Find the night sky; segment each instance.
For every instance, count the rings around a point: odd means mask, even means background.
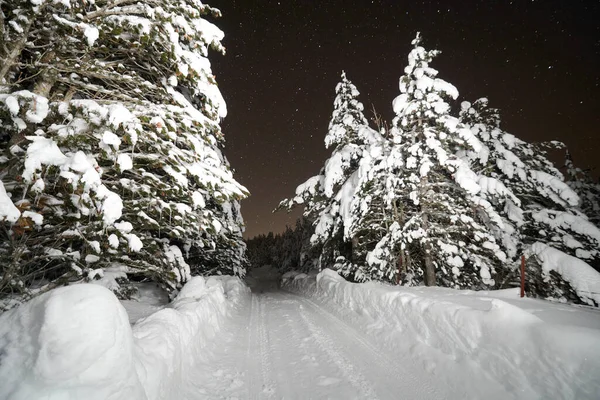
[[[600,168],[600,106],[600,3],[596,0],[491,0],[389,1],[339,0],[210,0],[209,4],[220,9],[224,16],[216,21],[225,34],[226,57],[212,53],[213,70],[228,105],[229,113],[222,126],[227,142],[225,153],[236,172],[236,178],[250,190],[252,196],[241,204],[249,238],[269,231],[280,232],[301,214],[271,213],[281,199],[293,196],[296,186],[317,173],[330,153],[323,144],[333,106],[334,91],[342,69],[359,89],[367,118],[371,119],[372,106],[390,122],[393,116],[390,103],[399,94],[398,81],[403,72],[415,33],[421,31],[426,49],[438,49],[443,52],[431,65],[440,71],[439,77],[455,85],[460,93],[459,101],[488,97],[492,107],[500,108],[503,129],[527,141],[561,140],[568,145],[578,166],[595,168],[594,176],[598,177]]]

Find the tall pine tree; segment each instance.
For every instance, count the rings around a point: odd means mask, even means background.
[[[22,1],[4,3],[3,38],[0,101],[0,120],[6,137],[2,144],[0,179],[20,213],[16,222],[4,217],[0,290],[27,292],[27,287],[34,283],[45,288],[72,281],[89,280],[117,275],[155,280],[168,290],[175,290],[194,273],[215,272],[243,273],[244,249],[241,233],[243,226],[238,201],[247,195],[247,190],[236,182],[222,151],[225,139],[218,124],[227,112],[207,58],[209,47],[224,53],[220,42],[224,34],[204,17],[220,15],[219,11],[196,0],[160,0],[150,3],[123,1]]]
[[[467,154],[467,158],[471,160],[471,166],[480,175],[485,174],[482,196],[489,200],[503,217],[505,229],[499,232],[499,238],[511,259],[516,262],[535,242],[541,242],[587,262],[598,270],[600,259],[600,230],[592,224],[581,210],[581,200],[575,191],[569,186],[560,172],[547,157],[547,149],[564,147],[560,142],[541,143],[528,143],[501,129],[498,110],[489,107],[487,99],[483,98],[472,103],[463,102],[460,117],[482,144],[481,150]]]
[[[374,269],[384,271],[384,275],[389,279],[395,261],[402,257],[416,284],[422,278],[425,284],[475,289],[493,286],[495,276],[501,269],[505,257],[491,232],[501,221],[488,202],[477,195],[481,189],[474,173],[465,162],[455,156],[457,150],[467,148],[478,149],[480,144],[467,128],[451,115],[448,100],[459,96],[456,87],[436,77],[438,72],[429,65],[438,52],[425,50],[421,45],[421,38],[417,33],[404,75],[400,79],[400,94],[393,102],[395,116],[390,134],[391,149],[388,156],[395,160],[384,176],[372,175],[373,185],[385,183],[385,189],[379,193],[385,197],[383,203],[392,219],[386,234],[367,257],[367,261]]]
[[[315,228],[315,233],[311,240],[313,246],[320,249],[320,263],[322,267],[332,266],[340,256],[342,265],[350,266],[353,256],[352,241],[344,237],[345,220],[348,216],[355,186],[358,167],[366,146],[381,140],[380,135],[369,127],[363,113],[364,107],[358,99],[359,93],[356,87],[347,79],[346,74],[342,71],[341,80],[336,86],[333,112],[325,139],[326,148],[332,148],[331,155],[318,175],[310,179],[296,189],[296,197],[281,202],[280,207],[290,209],[298,205],[304,205],[304,216],[313,221]]]

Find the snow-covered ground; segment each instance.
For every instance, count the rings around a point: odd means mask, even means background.
[[[410,364],[390,357],[371,343],[368,338],[353,326],[346,323],[310,299],[289,292],[273,290],[253,293],[250,303],[240,310],[237,318],[230,320],[224,327],[225,334],[215,340],[213,353],[196,371],[195,388],[189,398],[206,399],[396,399],[400,396],[409,399],[444,399],[444,391],[424,369],[413,370]]]
[[[141,319],[150,315],[165,307],[169,301],[169,295],[156,284],[151,282],[150,282],[136,284],[137,294],[130,300],[122,300],[121,303],[125,308],[128,314],[130,323],[134,324]]]
[[[284,276],[284,288],[309,298],[364,334],[377,348],[416,371],[427,371],[446,398],[527,399],[600,399],[600,312],[596,309],[559,304],[535,299],[520,299],[516,290],[489,292],[462,291],[440,288],[401,288],[374,283],[352,284],[345,281],[332,271],[326,270],[316,277],[289,273]]]
[[[150,285],[141,288],[139,302],[119,302],[109,290],[95,285],[77,285],[54,290],[0,316],[0,399],[13,399],[325,399],[600,399],[600,313],[593,309],[518,298],[515,290],[487,293],[431,288],[401,288],[375,284],[350,284],[328,269],[316,277],[287,273],[280,291],[275,270],[267,267],[256,270],[249,277],[253,293],[237,278],[225,277],[195,278],[185,286],[174,302],[165,306],[163,294]]]
[[[247,304],[249,289],[236,277],[196,277],[187,283],[173,302],[161,309],[156,305],[147,305],[159,310],[131,325],[127,311],[111,291],[99,285],[83,284],[64,287],[50,291],[17,308],[0,315],[0,399],[15,400],[49,399],[124,400],[149,399],[175,399],[196,398],[186,396],[188,373],[195,370],[197,362],[205,357],[228,315],[241,303]]]

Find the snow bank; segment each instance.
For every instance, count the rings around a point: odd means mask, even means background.
[[[56,289],[0,316],[0,398],[8,400],[46,398],[101,400],[122,400],[179,398],[184,373],[201,353],[208,341],[219,331],[222,319],[250,292],[237,277],[195,277],[186,285],[171,305],[147,317],[131,327],[125,309],[111,291],[101,286],[89,284],[75,285]]]
[[[134,367],[134,350],[132,333],[126,312],[112,292],[100,286],[82,284],[56,289],[0,316],[0,399],[29,399],[50,398],[73,399],[79,398],[94,399],[144,399],[144,392]]]
[[[502,299],[487,297],[479,292],[462,291],[438,288],[404,288],[387,286],[375,283],[357,284],[348,283],[334,271],[324,270],[315,278],[298,279],[298,275],[288,274],[284,280],[284,288],[336,304],[346,311],[346,315],[362,324],[370,337],[387,351],[399,358],[404,356],[422,361],[423,367],[447,384],[452,391],[464,391],[466,398],[485,398],[578,399],[600,399],[600,330],[571,325],[569,320],[546,322],[533,313]],[[482,374],[496,384],[486,387],[475,381],[474,377]],[[600,313],[585,310],[585,317],[600,319]],[[571,307],[566,316],[582,309]],[[461,373],[465,379],[456,379]],[[455,370],[458,374],[445,374]]]
[[[247,289],[237,278],[225,277],[211,277],[206,280],[201,277],[194,277],[183,288],[173,303],[171,308],[165,308],[134,325],[133,332],[136,348],[136,370],[149,399],[182,398],[178,393],[182,388],[186,369],[192,368],[197,357],[202,357],[201,353],[208,341],[218,333],[222,321],[230,306],[238,303],[243,295],[248,293]]]

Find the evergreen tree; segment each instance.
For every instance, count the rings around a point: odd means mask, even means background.
[[[471,104],[465,101],[462,105],[461,118],[483,145],[479,151],[467,154],[473,168],[480,174],[485,174],[487,177],[480,177],[482,196],[492,203],[504,220],[504,227],[499,236],[509,257],[516,262],[535,242],[540,242],[585,261],[599,270],[600,264],[600,230],[592,224],[580,209],[580,199],[564,180],[563,176],[548,158],[546,148],[563,147],[562,143],[554,142],[538,144],[525,142],[499,128],[500,120],[498,111],[489,107],[487,99],[480,99]]]
[[[310,271],[315,270],[319,268],[319,258],[320,254],[317,247],[313,246],[311,242],[311,239],[314,234],[314,227],[308,218],[304,217],[301,217],[296,224],[296,230],[300,230],[301,233],[300,238],[300,252],[298,260],[299,264],[297,269],[302,272],[307,273]]]
[[[581,200],[580,208],[583,212],[596,227],[600,228],[600,180],[594,181],[589,172],[576,167],[575,167],[570,153],[567,149],[566,154],[565,166],[567,171],[567,183],[579,196]]]
[[[342,146],[349,144],[355,145],[368,142],[371,136],[369,130],[363,130],[364,127],[368,126],[368,122],[364,115],[364,105],[357,99],[360,94],[355,85],[347,79],[346,73],[342,71],[341,76],[341,80],[336,86],[335,90],[336,96],[334,100],[334,108],[325,139],[326,148]]]
[[[2,279],[0,290],[26,291],[28,285],[42,283],[46,289],[60,283],[100,277],[108,270],[161,283],[168,291],[178,288],[192,273],[223,272],[243,274],[244,246],[241,236],[243,226],[238,201],[248,194],[234,179],[229,164],[221,152],[225,141],[218,122],[226,115],[226,108],[207,59],[209,47],[224,53],[220,42],[224,33],[203,17],[220,15],[219,11],[196,0],[160,0],[150,3],[111,1],[19,1],[3,4],[1,64],[0,123],[6,139],[2,144],[0,180],[21,214],[15,222],[5,217],[1,251]]]
[[[348,215],[355,188],[358,165],[367,145],[381,141],[380,134],[368,127],[368,122],[363,114],[364,107],[358,100],[359,93],[356,87],[347,79],[346,74],[342,71],[341,80],[336,87],[333,113],[325,139],[326,147],[333,149],[331,155],[318,175],[311,178],[296,189],[296,197],[281,202],[280,207],[289,210],[298,205],[304,205],[304,216],[314,221],[315,233],[311,240],[312,246],[320,249],[320,266],[332,266],[340,256],[344,265],[350,263],[353,257],[351,240],[344,237],[344,220]]]
[[[494,276],[501,270],[505,256],[496,243],[491,230],[502,222],[488,202],[477,195],[481,189],[475,174],[466,163],[454,155],[460,149],[479,149],[479,143],[469,130],[450,114],[449,98],[455,99],[459,94],[455,87],[437,77],[438,72],[428,65],[439,51],[427,51],[421,45],[421,37],[417,35],[403,75],[400,79],[400,94],[392,104],[396,114],[390,134],[390,149],[382,154],[386,161],[377,163],[384,168],[375,169],[368,180],[361,184],[368,191],[369,187],[376,188],[374,194],[382,198],[376,205],[383,208],[389,220],[386,234],[367,256],[372,276],[391,280],[396,269],[395,263],[401,258],[406,264],[411,283],[418,283],[423,279],[425,284],[474,289],[495,286]]]
[[[297,220],[294,228],[287,226],[283,233],[275,235],[271,232],[267,235],[262,234],[247,240],[248,256],[250,262],[251,268],[257,268],[267,265],[271,265],[279,270],[283,273],[292,270],[307,272],[314,267],[314,257],[311,253],[312,247],[308,247],[313,230],[312,226],[305,217]]]

